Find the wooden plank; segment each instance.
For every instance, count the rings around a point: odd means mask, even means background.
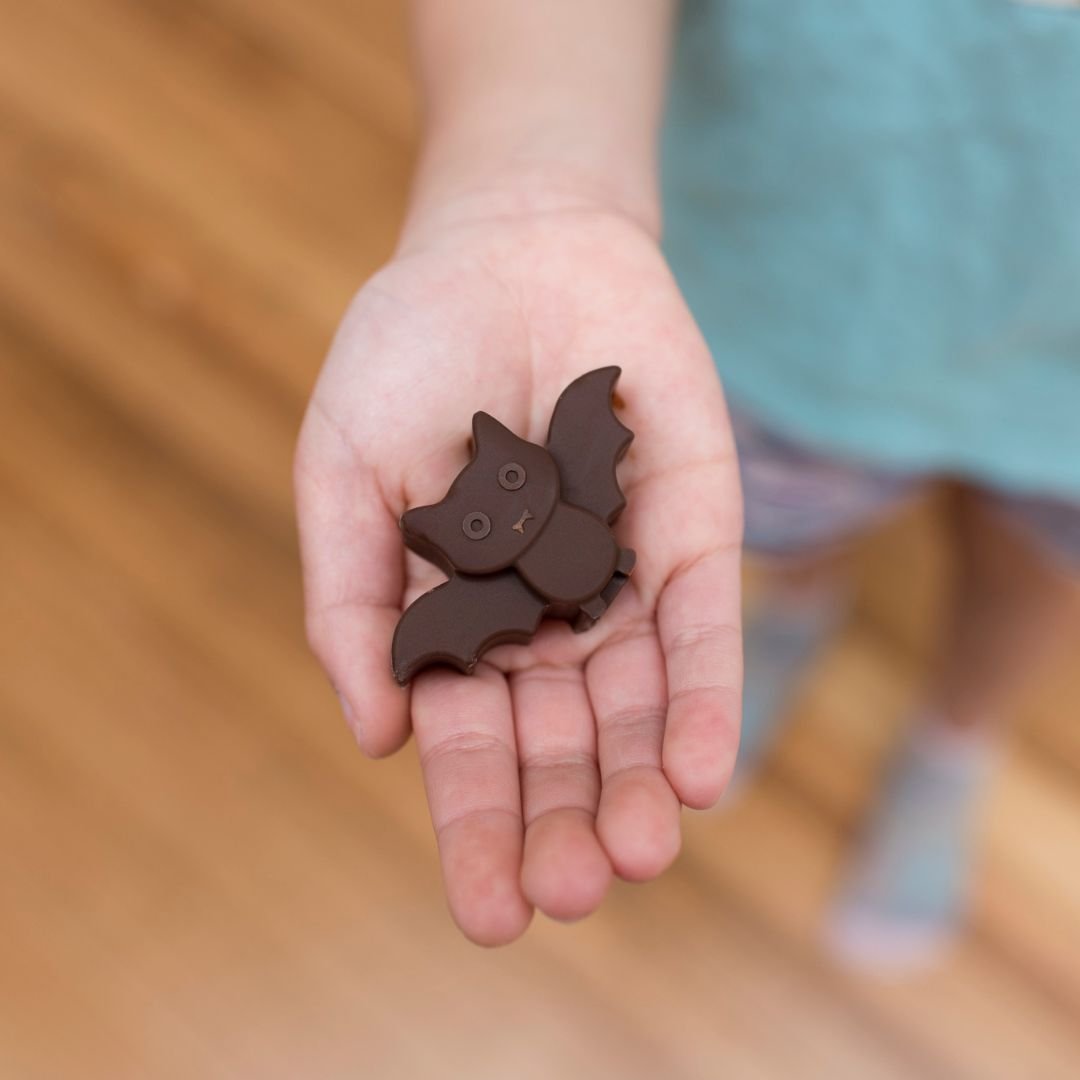
[[[176,17],[208,22],[274,57],[276,66],[287,66],[302,72],[304,80],[341,102],[360,111],[363,122],[379,130],[390,141],[410,145],[417,127],[417,98],[405,63],[406,6],[394,0],[366,0],[361,5],[347,0],[326,0],[311,4],[296,4],[286,0],[216,0],[178,5],[172,0],[156,0],[156,6],[170,11]]]
[[[341,312],[343,281],[354,286],[382,260],[392,245],[410,168],[407,153],[314,91],[303,79],[255,55],[246,63],[229,51],[228,38],[216,49],[200,38],[198,27],[169,25],[141,7],[103,1],[83,6],[43,0],[42,5],[15,5],[4,15],[10,34],[17,35],[24,48],[6,51],[0,65],[0,90],[10,111],[27,117],[53,139],[99,157],[210,230],[236,254],[290,277],[292,294],[307,310]]]
[[[859,1009],[893,1031],[943,1069],[945,1075],[961,1077],[1070,1076],[1080,1058],[1080,1037],[1074,1016],[1049,1006],[1044,994],[1012,965],[1004,963],[991,944],[977,937],[959,943],[951,962],[924,977],[893,982],[855,977],[847,981]],[[712,847],[694,846],[704,873],[715,886],[742,898],[747,910],[783,937],[792,948],[820,956],[820,923],[843,850],[842,838],[808,809],[804,798],[789,796],[781,783],[767,778],[746,793],[738,811],[709,824],[717,831]]]

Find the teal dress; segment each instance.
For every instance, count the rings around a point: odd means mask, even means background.
[[[964,476],[998,487],[1080,499],[1080,7],[999,0],[701,0],[684,4],[663,141],[666,254],[710,346],[730,398],[767,424],[811,446],[871,464]]]

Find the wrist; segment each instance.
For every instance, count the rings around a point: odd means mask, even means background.
[[[656,150],[674,0],[544,0],[543,4],[497,0],[413,0],[414,41],[425,120],[424,141],[402,244],[410,248],[448,223],[535,217],[580,209],[622,218],[657,239],[660,222]]]
[[[623,218],[657,240],[660,228],[659,186],[653,146],[631,148],[608,146],[584,136],[578,140],[563,137],[553,146],[547,126],[532,134],[525,131],[504,140],[485,132],[431,132],[422,149],[398,250],[420,246],[433,232],[494,220],[522,220],[569,212],[588,212]]]

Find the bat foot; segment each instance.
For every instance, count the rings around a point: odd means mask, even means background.
[[[575,633],[582,633],[591,628],[602,615],[607,608],[607,604],[603,598],[602,594],[597,594],[580,605],[572,626]]]
[[[581,633],[590,629],[609,607],[627,580],[636,562],[636,555],[631,549],[620,549],[614,574],[603,590],[581,604],[572,623],[572,628],[575,633]]]

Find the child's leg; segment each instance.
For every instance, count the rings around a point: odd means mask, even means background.
[[[1003,502],[965,493],[956,501],[954,518],[957,549],[954,602],[931,692],[931,701],[944,722],[964,729],[996,722],[1067,639],[1066,628],[1080,592],[1080,578],[1068,565],[1073,553],[1066,547],[1075,541],[1080,558],[1080,535],[1071,538],[1072,522],[1080,522],[1080,507],[1060,503],[1056,519],[1049,503],[1031,500]]]
[[[736,795],[742,783],[755,773],[781,727],[787,705],[796,685],[847,613],[850,584],[847,551],[759,556],[749,549],[744,559],[751,588],[743,620],[744,678],[742,730],[735,772],[729,792]]]
[[[1067,638],[1066,625],[1080,589],[1077,576],[1067,569],[1068,537],[1074,535],[1076,563],[1080,567],[1080,508],[1060,504],[1056,512],[1047,514],[1048,503],[990,501],[966,492],[955,505],[957,571],[952,609],[926,704],[890,773],[839,898],[830,927],[833,944],[846,959],[865,965],[909,969],[933,959],[954,933],[964,913],[983,782],[995,758],[995,730],[1017,696]]]
[[[742,412],[734,412],[733,425],[739,453],[746,522],[744,546],[749,577],[749,602],[743,619],[745,664],[742,735],[736,771],[736,785],[755,770],[776,732],[792,688],[847,611],[851,539],[882,518],[915,489],[916,480],[829,458],[774,434]]]

